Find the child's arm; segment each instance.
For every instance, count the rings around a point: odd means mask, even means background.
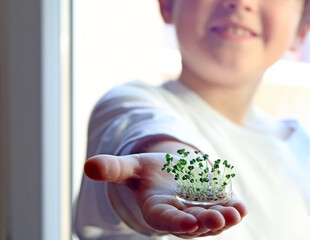
[[[235,198],[224,206],[213,206],[208,209],[200,207],[195,207],[187,206],[176,199],[173,192],[175,187],[175,182],[170,175],[160,170],[165,160],[165,153],[174,154],[178,149],[183,148],[195,150],[189,146],[176,141],[161,141],[151,145],[146,149],[142,149],[146,153],[123,156],[100,155],[90,158],[85,165],[85,174],[93,180],[111,182],[109,186],[109,196],[114,207],[120,216],[129,226],[138,231],[145,234],[171,234],[181,237],[187,238],[212,235],[218,234],[230,227],[238,224],[247,213],[246,206],[239,200]],[[131,190],[126,190],[124,186]]]

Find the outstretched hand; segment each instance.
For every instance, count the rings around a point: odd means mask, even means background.
[[[160,233],[172,234],[184,238],[190,238],[202,236],[216,235],[240,222],[247,212],[246,205],[235,197],[223,205],[216,205],[208,208],[198,206],[186,205],[175,198],[174,190],[177,183],[173,180],[173,176],[160,170],[165,162],[165,154],[159,153],[144,153],[124,156],[101,155],[95,156],[87,161],[84,167],[86,175],[93,180],[118,183],[127,186],[133,193],[141,210],[141,212],[147,224]]]

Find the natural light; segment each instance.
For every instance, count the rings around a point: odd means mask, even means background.
[[[73,198],[77,196],[79,190],[82,173],[82,169],[86,154],[87,126],[91,111],[97,100],[107,91],[114,86],[133,79],[140,79],[152,84],[159,84],[165,79],[177,76],[180,70],[181,60],[174,37],[174,31],[172,27],[164,25],[159,15],[157,0],[115,0],[111,1],[105,0],[90,0],[86,1],[76,0],[74,4],[74,57],[73,61],[74,67],[74,102],[73,157],[74,161],[73,180]],[[265,95],[259,93],[256,100],[265,110],[277,116],[290,118],[296,115],[310,130],[310,64],[305,62],[310,62],[310,37],[308,37],[307,46],[303,54],[303,63],[285,60],[278,63],[266,73],[262,87]],[[274,91],[277,91],[276,99]]]

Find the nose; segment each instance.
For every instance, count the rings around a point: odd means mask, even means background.
[[[251,0],[222,0],[222,4],[225,9],[232,10],[246,10],[244,11],[252,12],[254,9],[253,1]]]

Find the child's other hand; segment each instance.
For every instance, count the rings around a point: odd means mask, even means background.
[[[87,176],[92,179],[97,181],[112,182],[122,184],[129,188],[133,193],[146,223],[153,229],[155,233],[164,234],[172,234],[184,238],[190,238],[204,236],[215,235],[239,223],[247,213],[246,205],[235,197],[223,206],[217,205],[208,208],[186,205],[175,198],[174,191],[176,184],[171,175],[160,170],[165,162],[165,154],[157,153],[144,153],[124,156],[99,155],[91,158],[86,162],[84,169]]]

